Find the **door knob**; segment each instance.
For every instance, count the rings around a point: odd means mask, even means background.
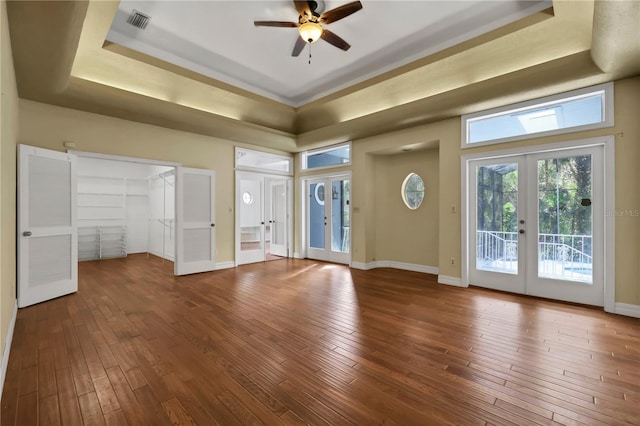
[[[525,222],[525,221],[521,219],[520,221],[519,219],[519,223],[521,224],[524,224]]]
[[[213,223],[211,223],[211,227],[215,227],[215,224]]]
[[[23,236],[28,237],[32,235],[32,232],[30,231],[24,231],[22,234]]]
[[[524,234],[525,232],[525,230],[524,229],[520,229],[519,232],[520,234]]]

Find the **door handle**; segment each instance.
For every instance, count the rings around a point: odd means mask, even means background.
[[[28,237],[32,235],[32,232],[30,231],[24,231],[22,234],[23,236]]]
[[[525,232],[525,230],[524,229],[520,229],[519,232],[520,234],[524,234]]]
[[[215,224],[213,223],[211,223],[211,227],[215,227]]]

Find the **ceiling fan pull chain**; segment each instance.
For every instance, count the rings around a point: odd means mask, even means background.
[[[309,49],[309,58],[308,63],[311,64],[311,43],[308,43]]]

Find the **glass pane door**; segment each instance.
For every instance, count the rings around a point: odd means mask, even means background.
[[[544,278],[593,283],[592,232],[592,163],[591,154],[571,157],[553,158],[537,160],[538,188],[538,276]]]
[[[525,158],[519,156],[505,159],[473,161],[470,170],[471,226],[469,236],[473,242],[469,250],[471,263],[469,271],[470,283],[505,291],[524,292],[524,259],[522,247],[525,229],[522,172]]]
[[[527,263],[530,267],[527,276],[527,294],[579,303],[602,306],[604,301],[604,171],[601,146],[537,154],[528,157],[529,182],[530,192],[535,199],[528,214],[536,223],[530,226],[538,232],[527,240]]]
[[[306,194],[307,202],[307,254],[310,258],[348,264],[350,260],[350,204],[351,190],[350,179],[341,176],[330,178],[308,181]]]
[[[309,224],[308,228],[309,238],[309,248],[318,249],[324,250],[325,246],[325,229],[327,218],[325,214],[325,182],[309,183],[308,200],[308,206]]]
[[[338,181],[332,181],[331,222],[332,223],[331,230],[332,251],[345,253],[349,253],[350,241],[350,180],[340,180]]]
[[[271,187],[270,196],[271,208],[270,212],[271,218],[270,222],[271,226],[270,230],[271,234],[270,245],[270,251],[272,255],[279,256],[287,256],[287,188],[286,181],[270,182]]]
[[[484,160],[473,160],[468,163],[469,195],[469,254],[468,275],[470,284],[501,290],[573,302],[602,306],[604,302],[604,171],[602,148],[597,146]]]
[[[265,260],[264,239],[263,193],[263,177],[247,173],[238,173],[237,186],[239,231],[237,235],[239,239],[239,251],[237,251],[237,262],[241,264],[264,261]]]
[[[514,274],[518,274],[518,220],[517,216],[518,202],[518,163],[507,163],[505,164],[495,164],[477,167],[477,182],[476,186],[477,204],[476,209],[477,219],[476,242],[476,268],[482,270]]]

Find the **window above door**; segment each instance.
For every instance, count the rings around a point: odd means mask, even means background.
[[[479,112],[462,116],[462,148],[501,143],[530,138],[614,126],[613,103],[613,82],[600,85],[586,88]]]

